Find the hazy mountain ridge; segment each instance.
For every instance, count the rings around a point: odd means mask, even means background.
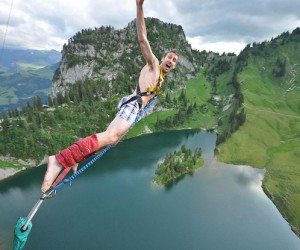
[[[27,68],[40,68],[51,65],[55,64],[61,60],[61,53],[57,51],[53,50],[40,50],[18,49],[3,49],[0,60],[0,74],[7,73],[19,73],[26,70],[26,65],[28,65]]]
[[[0,60],[0,112],[19,108],[28,102],[33,100],[34,96],[39,95],[45,103],[48,99],[48,96],[51,92],[52,81],[53,75],[58,66],[61,56],[60,52],[53,50],[48,51],[19,49],[3,49]]]

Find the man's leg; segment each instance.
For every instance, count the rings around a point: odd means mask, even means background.
[[[80,153],[81,147],[77,145],[83,141],[86,145],[86,141],[90,142],[89,136],[84,139],[61,151],[58,155],[49,156],[47,170],[45,174],[43,183],[41,188],[42,192],[46,192],[50,187],[60,172],[64,167],[72,167],[74,172],[76,172],[78,164],[81,160]],[[131,123],[118,116],[116,116],[114,120],[111,122],[106,131],[96,134],[92,136],[94,152],[111,144],[118,142],[119,138],[131,127]],[[97,147],[95,144],[95,136],[97,139]]]
[[[122,136],[127,132],[131,125],[131,121],[127,121],[119,116],[116,116],[112,122],[111,122],[106,131],[105,131],[101,133],[96,133],[99,144],[99,148],[103,148],[111,144],[118,142],[118,141],[120,138]]]

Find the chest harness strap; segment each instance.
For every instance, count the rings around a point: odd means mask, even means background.
[[[161,85],[164,79],[163,76],[162,68],[160,66],[160,74],[158,82],[158,86],[156,87],[154,87],[148,88],[146,92],[141,92],[140,89],[139,83],[137,83],[136,91],[136,95],[132,97],[128,100],[123,103],[122,103],[121,107],[124,105],[136,100],[137,100],[139,107],[140,110],[142,107],[142,96],[148,96],[153,95],[157,96],[157,95],[162,93],[163,91]]]

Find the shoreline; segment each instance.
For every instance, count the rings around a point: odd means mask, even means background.
[[[27,169],[24,167],[20,169],[8,168],[0,168],[0,181],[1,181],[7,178],[12,176],[21,171],[23,171]]]
[[[1,167],[0,165],[0,182],[3,180],[8,178],[18,173],[19,172],[24,171],[30,168],[38,167],[39,166],[47,163],[48,156],[46,154],[41,162],[40,160],[39,164],[36,160],[29,159],[25,160],[17,159],[13,157],[7,156],[2,156],[0,157],[0,161],[6,162],[10,164],[15,165],[15,164],[20,166],[19,168],[9,167],[10,166],[6,167],[7,166]]]

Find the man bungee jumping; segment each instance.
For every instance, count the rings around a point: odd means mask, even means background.
[[[179,56],[177,50],[169,50],[163,57],[160,62],[153,53],[147,38],[147,33],[143,10],[143,6],[144,0],[136,0],[137,10],[137,18],[136,20],[138,40],[142,54],[147,64],[141,69],[137,87],[133,94],[122,98],[117,106],[119,110],[116,116],[105,131],[100,133],[95,134],[78,141],[72,145],[55,155],[49,156],[47,170],[45,174],[41,189],[43,193],[48,190],[62,169],[67,168],[72,168],[73,172],[76,172],[78,164],[79,163],[100,149],[117,142],[122,135],[127,132],[138,115],[151,99],[161,92],[161,88],[164,77],[172,70],[175,69]]]

